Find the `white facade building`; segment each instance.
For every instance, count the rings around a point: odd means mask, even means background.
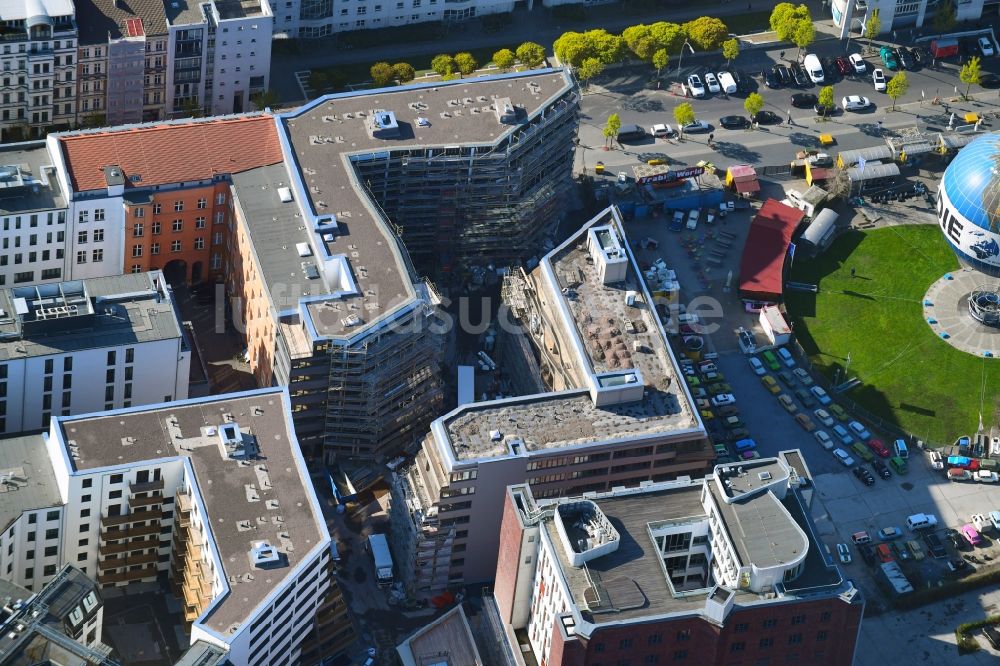
[[[10,434],[46,428],[52,416],[78,414],[187,398],[191,353],[172,302],[172,296],[160,271],[148,273],[44,285],[0,289],[0,407],[0,433]]]
[[[67,232],[67,205],[64,189],[43,142],[9,144],[0,149],[0,277],[0,287],[30,283],[59,281],[65,279],[65,240]]]
[[[341,32],[382,28],[434,21],[454,22],[492,14],[512,12],[515,5],[514,0],[463,0],[456,2],[449,0],[363,0],[351,3],[335,3],[331,0],[292,0],[275,6],[275,34],[303,38],[318,38]]]

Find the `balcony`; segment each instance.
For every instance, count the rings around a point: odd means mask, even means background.
[[[162,518],[162,511],[158,510],[148,510],[150,511],[135,512],[127,515],[111,516],[105,516],[101,518],[100,523],[102,528],[126,525],[138,522],[142,522],[152,520],[158,520]]]
[[[101,537],[104,542],[117,541],[128,538],[159,534],[161,528],[157,522],[153,524],[136,527],[129,529],[123,529],[103,532]]]
[[[100,555],[119,554],[134,551],[160,547],[160,543],[158,539],[144,539],[126,543],[120,543],[110,544],[102,543],[98,549]]]
[[[159,556],[155,553],[146,553],[123,558],[106,559],[98,561],[98,568],[102,570],[119,569],[124,567],[142,564],[155,564]]]
[[[157,576],[156,566],[150,565],[133,570],[117,573],[99,573],[97,577],[98,583],[104,585],[125,582],[129,582],[146,578]]]
[[[162,491],[164,488],[164,482],[162,479],[156,481],[140,483],[129,483],[129,493],[134,493]]]
[[[141,507],[145,507],[157,505],[162,505],[164,498],[162,495],[153,495],[155,496],[143,497],[138,497],[130,496],[128,500],[128,504],[130,508]]]

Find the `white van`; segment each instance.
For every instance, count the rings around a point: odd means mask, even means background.
[[[723,71],[718,74],[718,81],[723,92],[728,95],[732,95],[737,93],[738,89],[736,82],[731,73],[727,71]]]
[[[932,514],[926,514],[921,513],[912,515],[907,518],[907,526],[913,531],[936,527],[937,525],[937,518]]]
[[[803,61],[803,65],[811,81],[816,84],[820,84],[824,82],[824,72],[819,59],[815,54],[808,54]]]
[[[895,454],[898,457],[902,459],[908,459],[908,450],[904,440],[900,439],[896,439],[894,444]]]

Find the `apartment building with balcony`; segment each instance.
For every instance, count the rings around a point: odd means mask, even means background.
[[[323,37],[338,33],[405,25],[431,21],[456,22],[497,13],[508,13],[514,10],[515,4],[513,0],[364,0],[358,3],[336,4],[329,0],[293,0],[275,5],[275,34],[306,39]]]
[[[394,557],[411,592],[432,595],[450,586],[492,579],[499,545],[504,488],[526,480],[539,498],[581,494],[707,473],[715,456],[638,268],[617,209],[609,207],[541,260],[538,266],[515,285],[507,284],[506,296],[521,319],[529,323],[551,392],[463,405],[433,422],[413,465],[393,476]]]
[[[0,91],[0,139],[6,141],[26,139],[48,129],[71,126],[76,118],[76,57],[77,29],[73,3],[69,0],[8,0],[0,4],[0,59],[2,87]]]
[[[64,279],[68,203],[56,169],[43,142],[31,142],[0,145],[0,287],[34,283],[60,281]]]
[[[170,117],[186,117],[202,112],[209,116],[253,111],[253,96],[266,90],[269,85],[273,18],[269,0],[214,0],[200,3],[165,3],[168,28],[167,88],[166,109]]]
[[[191,351],[165,280],[159,272],[50,284],[0,288],[0,434],[10,434],[45,429],[53,416],[85,413],[186,398],[188,391]]]
[[[88,126],[129,124],[165,118],[167,49],[168,39],[165,9],[163,0],[78,0],[75,5],[79,25],[78,62],[78,123]]]
[[[205,643],[227,652],[230,662],[250,665],[299,663],[302,643],[315,626],[316,615],[331,595],[330,563],[332,542],[295,438],[287,392],[276,388],[77,416],[54,418],[42,447],[47,453],[63,508],[61,560],[73,562],[105,588],[125,586],[166,574],[183,610],[183,628],[193,646]]]
[[[847,666],[853,662],[864,606],[863,594],[824,555],[799,487],[808,472],[798,451],[787,451],[774,458],[716,467],[711,475],[560,498],[536,499],[529,485],[512,485],[505,494],[494,599],[505,627],[498,638],[529,663],[581,666],[627,660],[651,664],[668,658],[678,663],[737,665],[776,660]]]

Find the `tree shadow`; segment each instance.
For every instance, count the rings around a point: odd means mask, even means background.
[[[648,97],[633,95],[623,101],[619,106],[620,110],[634,111],[642,113],[663,112],[664,108],[662,100]]]
[[[790,143],[794,145],[798,145],[804,147],[811,147],[816,148],[821,147],[818,137],[809,133],[797,131],[793,131],[787,138]]]
[[[725,157],[741,161],[748,164],[753,164],[759,162],[762,157],[760,153],[737,143],[726,141],[715,141],[713,146],[716,151]]]

